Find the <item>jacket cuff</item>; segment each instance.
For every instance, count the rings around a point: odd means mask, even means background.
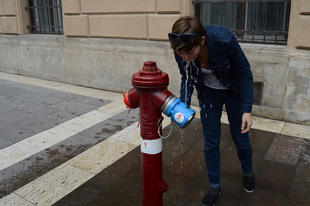
[[[240,112],[245,113],[251,113],[252,109],[252,104],[241,104],[240,111]]]

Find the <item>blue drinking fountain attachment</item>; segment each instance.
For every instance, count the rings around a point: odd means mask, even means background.
[[[194,118],[196,112],[186,104],[182,102],[181,101],[180,99],[175,96],[176,95],[171,94],[165,101],[163,105],[161,107],[161,111],[166,115],[172,119],[173,121],[174,122],[182,128],[183,128],[187,127]]]

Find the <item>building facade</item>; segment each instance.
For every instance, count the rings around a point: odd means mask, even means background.
[[[168,73],[170,78],[169,90],[179,96],[180,76],[166,34],[171,31],[172,24],[180,17],[186,15],[197,15],[197,4],[203,1],[180,0],[53,0],[50,7],[42,5],[44,9],[54,13],[54,18],[43,16],[39,18],[34,10],[38,3],[26,0],[0,0],[0,71],[67,83],[117,92],[126,92],[131,87],[131,75],[141,69],[144,61],[156,61],[159,68]],[[285,45],[280,45],[260,43],[240,43],[251,65],[255,83],[256,93],[256,103],[253,108],[253,115],[268,118],[303,124],[310,125],[310,35],[310,0],[291,0],[284,9],[289,15],[287,41]],[[51,27],[35,27],[40,20],[54,25]],[[193,104],[198,106],[198,101],[193,97]]]

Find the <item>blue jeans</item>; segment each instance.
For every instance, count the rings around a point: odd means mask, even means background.
[[[240,95],[229,90],[218,90],[203,86],[202,92],[199,101],[200,107],[201,121],[203,129],[203,133],[205,142],[204,148],[206,168],[207,168],[210,186],[216,188],[221,185],[220,172],[220,152],[219,148],[221,132],[221,124],[220,120],[221,118],[223,105],[225,104],[229,123],[231,136],[236,146],[238,157],[241,163],[241,168],[244,172],[248,172],[253,169],[252,160],[252,149],[248,134],[249,133],[241,134],[242,115],[244,114],[240,110],[241,99]]]

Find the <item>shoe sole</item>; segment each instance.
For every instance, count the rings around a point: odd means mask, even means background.
[[[254,190],[255,189],[251,190],[251,191],[244,188],[244,190],[248,193],[252,193]]]

